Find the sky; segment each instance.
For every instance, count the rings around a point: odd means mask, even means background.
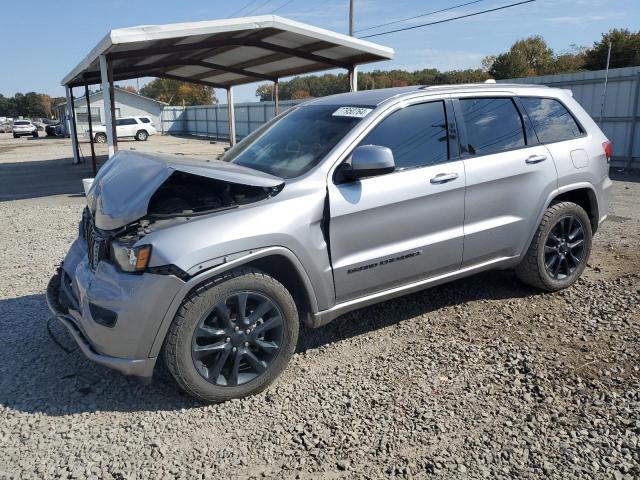
[[[6,96],[33,91],[58,96],[65,95],[59,81],[112,29],[132,26],[218,19],[234,16],[269,14],[278,9],[276,14],[342,33],[348,33],[349,0],[240,0],[233,1],[195,0],[70,0],[58,1],[32,0],[26,10],[15,2],[2,6],[0,24],[3,47],[0,51],[0,93]],[[396,54],[393,60],[360,67],[360,71],[372,70],[437,68],[441,70],[478,68],[484,56],[506,51],[514,41],[533,35],[541,35],[556,52],[567,51],[572,45],[589,46],[611,28],[640,29],[640,0],[537,0],[532,3],[461,20],[367,39],[395,49]],[[474,4],[389,27],[358,32],[364,28],[465,3],[470,0],[355,0],[355,27],[357,36],[449,18],[513,3],[518,0],[482,0]],[[255,90],[259,83],[234,88],[236,102],[256,101]],[[224,91],[216,91],[218,98],[225,102]],[[136,84],[135,80],[118,84]],[[149,80],[141,79],[140,86]]]

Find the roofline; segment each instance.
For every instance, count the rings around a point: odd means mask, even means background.
[[[338,45],[357,49],[389,59],[393,59],[395,54],[394,49],[371,42],[275,15],[260,15],[262,16],[243,17],[228,19],[158,25],[137,26],[112,30],[104,36],[85,58],[62,79],[61,85],[66,86],[77,76],[91,65],[100,55],[109,53],[111,47],[128,43],[141,42],[174,38],[181,36],[209,35],[222,32],[230,32],[251,29],[261,29],[272,28],[304,35],[310,35],[319,40],[327,41]]]
[[[131,92],[123,88],[114,85],[114,90],[119,92],[128,94],[148,100],[165,106],[169,106],[169,103],[164,102],[133,92]],[[101,89],[95,92],[94,92],[89,95],[90,98],[98,95],[103,93]],[[75,97],[74,102],[86,100],[84,96]],[[54,105],[54,108],[62,105],[66,105],[66,101],[65,101],[58,104]]]

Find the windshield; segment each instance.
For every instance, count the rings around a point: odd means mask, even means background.
[[[276,121],[267,124],[252,134],[225,155],[224,160],[284,178],[292,178],[303,174],[318,164],[324,157],[373,107],[345,107],[321,105],[310,105],[294,109]]]
[[[15,123],[14,121],[14,125],[28,125],[31,123],[27,121],[16,121]]]

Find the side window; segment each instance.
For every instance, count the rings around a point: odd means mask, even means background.
[[[558,101],[554,99],[527,97],[521,97],[522,102],[532,123],[540,142],[545,143],[549,143],[579,137],[582,133],[581,129],[567,109]]]
[[[122,119],[117,119],[116,122],[116,126],[133,125],[137,124],[136,120],[131,118],[126,118]]]
[[[146,117],[142,117],[138,119],[143,123],[150,123],[150,119]]]
[[[361,145],[376,145],[388,147],[393,151],[397,170],[436,164],[446,161],[448,157],[448,142],[444,101],[432,102],[408,106],[391,114],[379,124],[362,140]]]
[[[476,98],[472,99],[459,99],[466,129],[468,142],[467,151],[473,155],[485,155],[520,147],[526,145],[522,119],[512,99],[508,98]]]

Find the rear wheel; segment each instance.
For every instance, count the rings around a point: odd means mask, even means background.
[[[170,371],[181,388],[194,397],[207,402],[220,402],[257,393],[273,382],[284,369],[296,347],[299,328],[298,313],[292,297],[285,287],[272,277],[254,269],[242,269],[230,272],[216,278],[210,283],[198,289],[186,299],[176,315],[165,340],[165,360]]]
[[[100,132],[95,134],[94,139],[95,143],[106,143],[107,139],[107,137],[105,133],[102,133]]]
[[[148,135],[147,131],[143,130],[140,130],[136,133],[135,138],[138,141],[146,141],[148,137]]]
[[[547,210],[523,261],[516,268],[516,273],[523,282],[534,287],[549,291],[556,291],[572,285],[582,274],[586,266],[590,253],[592,241],[592,232],[590,220],[583,208],[573,202],[560,202],[550,206]]]

